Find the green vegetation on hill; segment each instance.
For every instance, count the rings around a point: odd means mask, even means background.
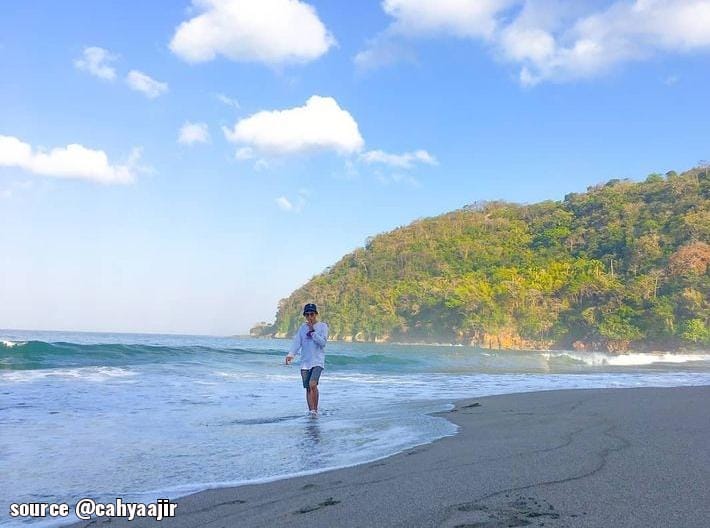
[[[641,184],[621,179],[588,188],[587,193],[569,193],[563,200],[524,205],[502,202],[477,203],[437,217],[422,219],[371,239],[280,302],[274,325],[259,324],[252,334],[290,336],[302,321],[300,310],[305,302],[317,302],[334,338],[369,341],[458,342],[498,348],[542,348],[565,347],[623,350],[631,346],[639,349],[706,348],[710,345],[710,180],[707,167],[682,173],[652,174]]]

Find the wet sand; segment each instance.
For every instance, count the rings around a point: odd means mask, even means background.
[[[160,521],[149,520],[99,519],[79,523],[73,526],[235,527],[543,527],[710,527],[710,386],[705,387],[566,390],[495,396],[457,402],[456,409],[441,415],[460,426],[459,434],[368,464],[262,484],[210,490],[178,499],[177,517]]]

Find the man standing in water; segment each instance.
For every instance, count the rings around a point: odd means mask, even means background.
[[[313,414],[317,414],[319,397],[318,386],[320,375],[324,368],[325,353],[324,349],[326,345],[328,334],[328,327],[326,323],[317,321],[318,313],[316,305],[308,302],[304,307],[303,312],[306,322],[301,325],[294,337],[289,351],[285,359],[287,366],[293,360],[294,356],[300,353],[301,357],[300,369],[309,410]]]

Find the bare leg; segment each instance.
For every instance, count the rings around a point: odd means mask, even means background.
[[[306,389],[306,398],[309,410],[309,411],[313,410],[312,398],[311,391],[310,387]]]
[[[310,397],[311,399],[309,403],[309,409],[317,411],[318,407],[319,395],[318,386],[314,384],[310,384],[309,389]]]

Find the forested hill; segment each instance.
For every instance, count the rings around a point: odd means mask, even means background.
[[[629,347],[640,349],[707,348],[710,344],[710,180],[707,167],[682,173],[652,174],[642,183],[616,179],[579,193],[568,194],[563,201],[549,201],[528,205],[500,202],[476,203],[440,216],[423,219],[372,238],[280,302],[274,325],[258,324],[251,332],[256,335],[290,336],[302,321],[300,310],[305,302],[317,302],[334,339],[373,341],[470,343],[497,348],[575,348],[623,350]]]

